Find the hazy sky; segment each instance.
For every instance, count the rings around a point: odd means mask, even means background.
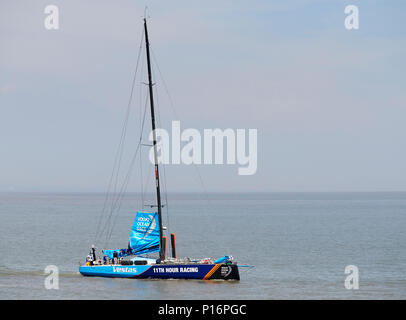
[[[144,6],[148,6],[151,45],[173,100],[175,113],[170,106],[161,82],[156,79],[160,94],[158,102],[163,126],[173,120],[180,120],[182,128],[258,128],[258,170],[254,176],[238,176],[236,166],[198,166],[207,191],[381,191],[406,190],[406,92],[405,88],[406,60],[406,3],[402,1],[316,1],[254,1],[228,1],[46,0],[1,0],[0,8],[0,191],[104,191],[108,184],[128,100],[141,37]],[[202,191],[195,166],[167,166],[168,191]],[[50,4],[59,6],[60,29],[51,31],[44,28],[44,7]],[[359,5],[360,30],[346,31],[344,7],[350,4]],[[132,126],[135,133],[139,122],[139,96],[137,91],[134,97]],[[138,137],[128,138],[130,153],[135,147]],[[129,186],[129,191],[137,191],[136,181]]]

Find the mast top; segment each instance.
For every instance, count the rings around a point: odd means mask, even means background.
[[[144,17],[143,15],[144,23],[146,21],[147,17],[147,12],[148,6],[145,6],[144,11]],[[148,17],[149,19],[149,16]]]

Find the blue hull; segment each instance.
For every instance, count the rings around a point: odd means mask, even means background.
[[[239,280],[239,274],[237,265],[223,264],[159,264],[155,265],[112,265],[90,266],[79,266],[79,272],[85,276],[97,276],[102,277],[125,278],[150,279],[187,279],[210,280],[214,279],[233,280]]]

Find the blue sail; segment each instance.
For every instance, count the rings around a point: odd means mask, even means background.
[[[104,254],[112,260],[114,256],[118,258],[125,257],[131,255],[137,255],[156,252],[160,252],[160,244],[159,221],[158,214],[156,213],[137,212],[136,215],[135,220],[130,233],[130,239],[128,249],[104,250]]]
[[[160,241],[159,222],[158,213],[137,212],[136,215],[135,220],[130,233],[130,240],[129,247],[134,255],[144,254],[148,253],[159,252],[160,250]]]

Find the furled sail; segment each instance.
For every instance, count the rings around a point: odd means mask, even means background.
[[[111,259],[115,257],[119,258],[131,255],[137,255],[156,252],[160,252],[160,239],[158,213],[137,212],[136,215],[135,220],[130,233],[130,238],[129,242],[128,249],[104,250],[104,254]]]
[[[130,238],[129,247],[134,255],[144,254],[148,253],[159,252],[160,250],[160,241],[159,222],[158,213],[138,212],[136,214],[135,220],[130,233]]]

